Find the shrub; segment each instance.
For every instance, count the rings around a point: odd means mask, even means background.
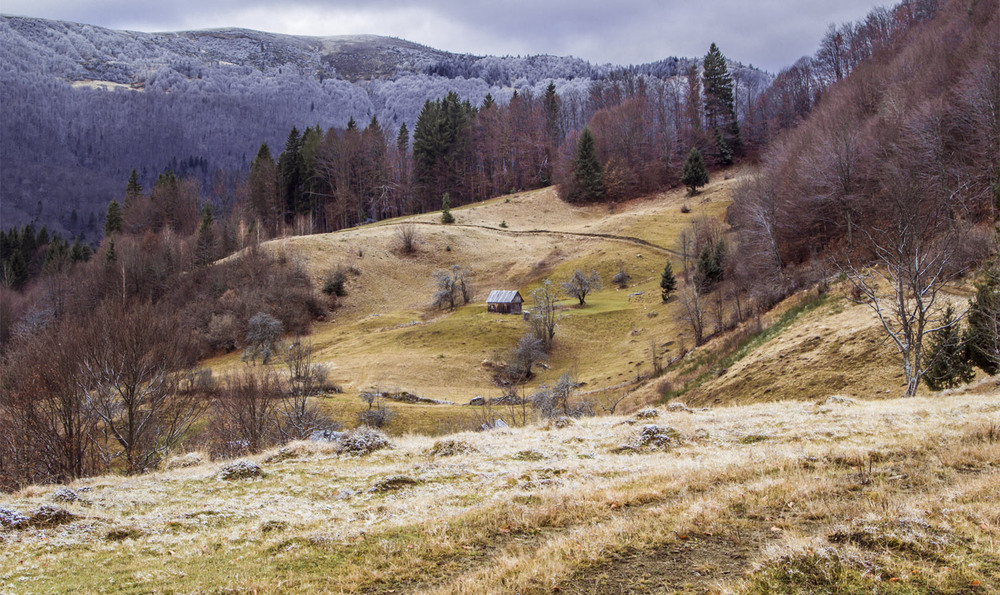
[[[323,284],[322,291],[327,295],[335,295],[338,297],[343,297],[347,294],[345,284],[347,279],[345,270],[341,265],[327,272],[323,280]]]
[[[357,455],[366,455],[381,449],[391,447],[390,443],[385,434],[378,430],[367,426],[363,426],[345,433],[338,439],[337,449],[339,453],[345,453]]]
[[[263,477],[264,473],[260,466],[250,461],[244,460],[239,460],[224,466],[219,475],[220,479],[228,481]]]
[[[625,289],[630,281],[631,277],[625,269],[623,265],[620,265],[619,270],[612,279],[612,282],[620,289]]]

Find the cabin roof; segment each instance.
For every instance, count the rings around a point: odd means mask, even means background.
[[[515,290],[492,290],[487,299],[487,303],[515,303],[519,301],[523,302],[523,298],[520,298],[519,292]]]

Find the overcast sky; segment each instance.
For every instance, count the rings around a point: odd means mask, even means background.
[[[714,40],[727,57],[775,71],[814,51],[828,25],[861,19],[872,7],[887,4],[876,0],[431,0],[416,2],[385,0],[1,0],[0,10],[4,14],[74,21],[112,28],[145,31],[171,31],[228,27],[240,27],[279,33],[310,35],[336,35],[366,33],[395,36],[443,50],[462,53],[504,55],[550,54],[576,56],[595,63],[636,64],[675,56],[703,56]]]

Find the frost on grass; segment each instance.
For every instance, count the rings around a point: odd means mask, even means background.
[[[833,395],[826,399],[823,405],[829,406],[836,405],[847,406],[851,406],[857,404],[854,400],[849,398],[837,395]]]
[[[144,532],[134,527],[117,527],[109,530],[105,535],[105,540],[114,542],[123,541],[130,539],[137,539],[143,536]]]
[[[691,409],[684,404],[679,402],[672,402],[667,405],[667,410],[670,412],[677,412],[694,413],[694,410]]]
[[[390,443],[386,435],[378,430],[366,426],[362,426],[354,430],[345,433],[337,440],[337,451],[340,453],[345,453],[357,455],[364,455],[390,446]]]
[[[15,510],[0,507],[0,527],[7,529],[19,529],[28,525],[29,517]]]
[[[664,427],[651,424],[643,426],[638,435],[636,436],[628,443],[615,448],[611,452],[616,453],[639,452],[653,450],[663,450],[682,445],[682,441],[680,433],[675,429],[668,427]]]
[[[655,418],[659,416],[659,411],[653,408],[645,408],[635,413],[634,416],[637,419],[650,419]]]
[[[64,487],[63,487],[54,492],[50,497],[50,499],[55,502],[62,502],[64,503],[77,502],[81,500],[80,496],[74,490]]]
[[[220,479],[229,481],[262,477],[263,472],[260,466],[250,461],[244,460],[239,460],[225,466],[220,472],[219,477]]]
[[[263,523],[260,528],[261,532],[264,533],[277,532],[286,530],[288,526],[288,523],[284,521],[274,520],[270,520]]]
[[[550,429],[552,428],[559,429],[563,429],[572,426],[577,422],[573,418],[566,416],[561,416],[553,419],[546,425],[546,429]]]
[[[543,459],[546,457],[541,453],[534,450],[522,450],[515,454],[512,458],[516,460],[525,461],[538,461]]]
[[[449,439],[447,440],[437,440],[427,452],[429,456],[443,457],[476,452],[476,449],[468,443],[460,440]]]
[[[72,522],[79,517],[66,510],[46,503],[30,513],[27,523],[28,526],[39,528],[52,527]]]
[[[403,475],[397,475],[384,478],[376,482],[368,491],[371,493],[378,493],[397,490],[406,487],[418,484],[416,479]]]
[[[205,461],[199,453],[192,452],[181,456],[168,459],[164,465],[166,469],[170,470],[193,467],[201,464]]]

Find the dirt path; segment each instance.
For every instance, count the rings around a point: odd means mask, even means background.
[[[682,256],[678,251],[654,244],[640,238],[610,234],[596,233],[541,230],[540,229],[518,230],[500,229],[484,225],[464,224],[450,224],[449,228],[461,228],[485,230],[503,235],[523,236],[530,235],[539,235],[561,237],[574,237],[590,239],[601,239],[632,244],[648,248],[663,254],[667,254],[678,257]],[[419,221],[413,221],[408,223],[438,227],[438,223]],[[394,223],[393,225],[400,225],[404,223]]]

